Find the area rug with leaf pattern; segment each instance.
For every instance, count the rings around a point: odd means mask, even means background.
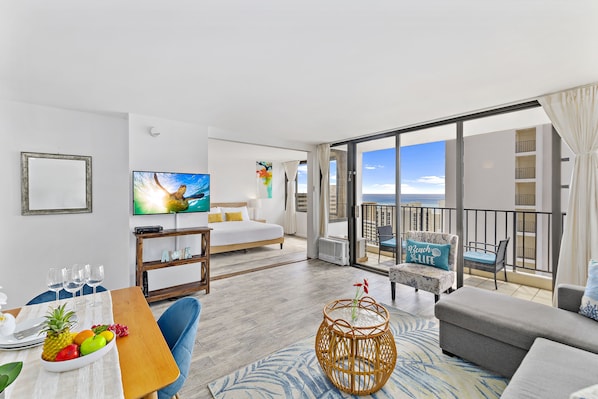
[[[390,313],[390,326],[395,339],[397,351],[397,362],[393,373],[388,381],[380,391],[360,398],[437,398],[442,399],[453,398],[458,399],[499,398],[508,383],[506,379],[458,358],[444,355],[439,347],[438,340],[438,322],[434,319],[427,319],[411,315],[387,306]],[[314,347],[315,335],[269,355],[265,358],[210,383],[209,388],[215,399],[270,398],[349,398],[358,397],[340,391],[332,385],[323,372],[317,360]]]

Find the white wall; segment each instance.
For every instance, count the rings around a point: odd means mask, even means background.
[[[129,153],[128,188],[129,252],[129,285],[135,285],[135,238],[132,232],[135,226],[160,225],[166,229],[175,227],[175,217],[178,227],[207,226],[207,213],[198,213],[171,215],[144,215],[132,216],[132,170],[171,172],[208,173],[208,127],[141,115],[129,114]],[[150,290],[200,279],[198,264],[191,264],[172,268],[150,271],[148,281]],[[163,249],[173,250],[175,246],[175,238],[144,240],[144,260],[159,260]],[[178,248],[190,246],[193,254],[199,253],[199,236],[187,236],[178,238]],[[150,127],[156,127],[161,134],[153,138],[149,133]],[[213,187],[211,183],[211,199],[213,202]]]
[[[127,157],[128,148],[127,133],[127,122],[125,116],[88,113],[14,102],[0,101],[0,179],[4,189],[0,201],[0,211],[2,223],[0,282],[9,299],[8,307],[21,306],[34,296],[47,290],[45,279],[48,268],[52,266],[64,267],[74,263],[102,263],[106,269],[105,286],[112,289],[129,286],[127,258],[129,248],[128,209],[129,187]],[[92,156],[93,212],[82,214],[21,216],[20,151],[84,155]]]

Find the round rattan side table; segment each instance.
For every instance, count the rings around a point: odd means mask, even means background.
[[[376,302],[373,298],[363,297],[357,304],[357,318],[354,322],[351,317],[353,305],[353,299],[340,299],[325,305],[323,312],[323,320],[316,335],[315,348],[317,358],[325,374],[339,390],[356,395],[366,395],[378,391],[385,384],[392,373],[396,364],[397,354],[394,338],[389,327],[389,314],[386,308]]]

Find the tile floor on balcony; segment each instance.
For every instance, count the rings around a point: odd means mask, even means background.
[[[497,280],[498,288],[498,292],[508,295],[549,305],[552,305],[552,292],[548,290],[502,281],[500,279],[503,275],[499,275]],[[368,260],[362,264],[384,271],[397,262],[392,257],[381,255],[379,263],[377,253],[367,252]],[[471,275],[466,272],[464,275],[464,285],[476,287],[495,291],[494,280],[478,276]]]

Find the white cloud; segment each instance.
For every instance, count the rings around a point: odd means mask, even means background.
[[[394,194],[395,190],[395,185],[393,184],[372,184],[374,185],[366,186],[362,187],[362,191],[363,193],[372,194]]]
[[[382,169],[385,167],[382,165],[372,165],[366,164],[365,166],[364,164],[364,169],[369,170],[373,170]]]
[[[421,190],[418,190],[414,187],[408,184],[402,183],[401,186],[401,193],[404,194],[415,194],[420,193]]]
[[[419,183],[427,184],[440,185],[445,185],[445,177],[443,176],[422,176],[416,181]]]
[[[401,194],[444,194],[444,186],[440,187],[439,185],[431,186],[427,186],[420,184],[414,185],[406,183],[401,183]],[[362,192],[365,194],[395,194],[395,184],[374,184],[372,185],[363,187]]]

